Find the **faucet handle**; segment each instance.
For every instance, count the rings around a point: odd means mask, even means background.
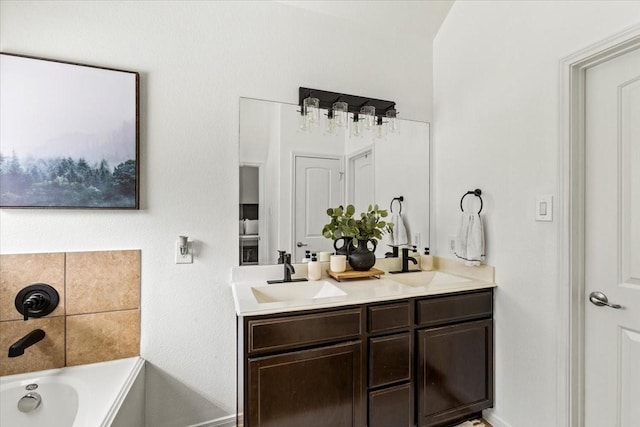
[[[24,321],[27,321],[30,316],[32,315],[31,311],[38,311],[45,307],[48,303],[46,296],[36,291],[23,300],[23,313]]]
[[[58,304],[59,300],[58,292],[52,286],[42,283],[36,283],[26,287],[19,291],[15,298],[14,303],[16,309],[23,317],[25,321],[30,318],[37,318],[45,316],[54,311]]]

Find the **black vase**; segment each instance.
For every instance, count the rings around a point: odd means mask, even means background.
[[[358,244],[356,248],[349,253],[349,263],[354,270],[359,271],[368,271],[375,265],[376,259],[374,252],[377,244],[375,239],[366,239],[362,240],[358,240]],[[373,249],[371,250],[367,247],[370,241],[373,245]]]
[[[353,244],[353,237],[344,237],[344,236],[334,240],[334,247],[336,255],[346,255],[348,260],[350,254],[355,248]],[[342,244],[339,246],[337,245]]]

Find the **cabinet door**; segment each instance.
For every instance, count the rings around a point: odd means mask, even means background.
[[[364,424],[363,418],[362,364],[361,341],[332,346],[249,359],[248,389],[249,393],[248,406],[250,413],[245,415],[246,425],[252,427],[327,427],[359,427]]]
[[[417,334],[418,354],[418,376],[417,380],[418,394],[418,418],[420,426],[441,426],[459,418],[476,413],[493,405],[493,332],[492,319],[468,322],[450,326],[419,330]]]

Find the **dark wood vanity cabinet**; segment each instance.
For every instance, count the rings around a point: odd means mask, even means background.
[[[314,311],[239,318],[239,425],[254,427],[287,426],[322,427],[433,427],[450,426],[479,413],[493,404],[493,362],[492,289],[478,291]]]
[[[493,316],[492,290],[418,300],[416,307],[416,342],[417,378],[416,385],[418,426],[433,427],[450,425],[452,420],[457,420],[477,413],[493,405]]]

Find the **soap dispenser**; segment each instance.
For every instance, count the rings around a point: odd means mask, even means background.
[[[311,261],[311,257],[310,250],[306,250],[305,253],[303,260],[302,258],[302,263],[307,263]]]
[[[312,281],[315,281],[320,280],[321,276],[321,266],[317,259],[316,253],[311,254],[311,261],[308,262],[308,268],[307,266],[308,275],[308,279]]]
[[[434,259],[432,255],[430,255],[430,251],[428,247],[424,247],[424,255],[421,256],[421,261],[420,265],[422,270],[429,271],[433,270],[434,265]]]

